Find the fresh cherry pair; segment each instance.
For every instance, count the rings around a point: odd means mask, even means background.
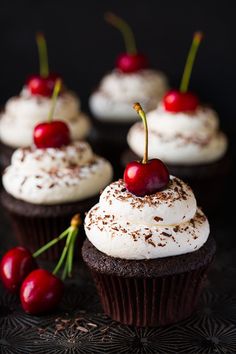
[[[62,280],[72,275],[72,268],[75,243],[78,233],[79,227],[82,222],[79,214],[76,214],[71,221],[71,225],[60,235],[43,246],[33,254],[30,251],[23,247],[16,247],[8,251],[3,257],[0,263],[0,278],[6,289],[13,293],[19,293],[22,306],[25,312],[35,315],[47,312],[53,310],[58,304],[62,298],[64,285],[63,283],[56,275],[61,269],[63,266]],[[63,251],[55,268],[52,273],[44,269],[38,268],[36,258],[58,242],[66,238],[66,242]]]
[[[22,306],[25,312],[32,314],[36,314],[46,312],[56,307],[62,297],[63,291],[63,284],[61,280],[46,270],[38,268],[36,261],[30,251],[22,247],[15,247],[7,252],[3,257],[0,264],[0,277],[6,289],[13,293],[19,292]]]

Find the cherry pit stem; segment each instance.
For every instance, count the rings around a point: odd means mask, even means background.
[[[148,162],[148,128],[146,115],[141,106],[140,103],[135,103],[133,106],[133,107],[141,118],[143,122],[144,126],[145,134],[145,145],[144,154],[143,158],[142,163],[145,164]]]
[[[137,51],[135,39],[133,32],[131,28],[126,21],[114,14],[110,12],[104,14],[106,15],[104,16],[105,20],[116,28],[122,33],[124,40],[126,48],[127,53],[130,54],[137,54]]]
[[[57,98],[61,89],[61,83],[62,85],[61,79],[57,79],[54,87],[52,96],[51,101],[52,101],[50,111],[48,117],[48,122],[50,123],[52,121],[55,109]]]
[[[64,264],[64,268],[62,274],[62,280],[64,280],[67,276],[71,278],[73,263],[74,251],[75,243],[78,233],[79,227],[82,223],[81,219],[80,214],[77,214],[72,218],[70,227],[68,228],[57,237],[52,240],[46,244],[36,251],[33,255],[34,259],[40,255],[58,242],[65,238],[66,238],[66,243],[64,247],[60,258],[56,266],[53,271],[53,274],[56,275]]]
[[[48,77],[49,73],[48,56],[47,50],[47,46],[45,38],[43,33],[40,32],[36,34],[36,40],[38,48],[39,57],[40,71],[40,76],[44,78]]]
[[[183,93],[187,92],[189,84],[191,74],[193,66],[196,56],[198,49],[203,37],[203,33],[201,32],[195,32],[193,38],[191,46],[189,51],[184,69],[184,70],[180,86],[180,92],[184,92]]]

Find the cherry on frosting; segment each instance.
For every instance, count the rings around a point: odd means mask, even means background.
[[[168,185],[169,181],[169,173],[167,168],[163,162],[158,159],[154,159],[148,160],[148,129],[146,116],[140,104],[136,103],[134,106],[134,108],[137,112],[143,121],[145,132],[145,146],[144,157],[142,162],[134,161],[129,163],[126,167],[124,173],[124,180],[127,190],[136,195],[141,197],[147,195],[155,193],[163,189]]]
[[[163,99],[164,106],[167,111],[176,113],[178,112],[195,111],[199,105],[199,101],[198,97],[194,94],[188,91],[189,83],[193,66],[194,61],[196,57],[197,51],[204,35],[200,32],[196,32],[193,37],[192,44],[190,48],[184,70],[183,76],[181,81],[180,90],[172,90],[166,93]]]
[[[59,75],[54,73],[49,73],[49,71],[47,49],[46,41],[44,35],[41,33],[37,33],[36,38],[38,49],[39,54],[40,70],[40,74],[35,74],[30,76],[26,83],[28,89],[31,93],[33,95],[40,95],[45,97],[49,97],[52,95],[55,84],[58,79],[61,79]]]
[[[105,14],[105,18],[107,22],[108,22],[118,29],[122,33],[124,40],[126,48],[126,52],[119,55],[116,60],[116,67],[124,73],[132,73],[147,68],[149,65],[148,59],[146,55],[137,52],[135,40],[133,32],[128,23],[119,17],[114,14],[109,12]]]
[[[199,100],[197,96],[194,94],[190,92],[181,92],[177,90],[172,90],[168,92],[167,92],[163,99],[164,106],[167,111],[176,113],[178,112],[195,111],[199,104]]]
[[[41,148],[59,148],[66,145],[70,144],[70,131],[67,124],[63,121],[57,120],[52,120],[55,109],[56,101],[58,95],[61,87],[61,82],[59,78],[56,82],[53,93],[52,100],[52,104],[51,109],[49,113],[48,122],[39,123],[34,129],[33,137],[36,147]]]

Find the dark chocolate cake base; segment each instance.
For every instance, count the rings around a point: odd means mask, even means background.
[[[228,185],[227,181],[232,167],[232,163],[229,152],[223,158],[218,161],[211,163],[191,166],[179,165],[166,164],[171,175],[178,177],[190,185],[196,197],[199,206],[203,208],[208,215],[217,211],[226,194]],[[121,164],[124,168],[128,162],[141,159],[129,149],[127,149],[121,156]]]
[[[89,268],[93,276],[102,305],[105,313],[115,320],[124,324],[140,326],[163,326],[180,321],[190,316],[196,307],[207,277],[207,271],[214,257],[216,248],[215,241],[210,236],[206,243],[198,250],[194,252],[182,255],[157,259],[147,260],[124,260],[108,256],[99,251],[87,240],[84,243],[82,250],[83,259]]]
[[[14,233],[20,245],[27,247],[31,251],[33,252],[54,238],[60,235],[64,230],[70,226],[70,221],[74,214],[79,213],[83,219],[85,214],[94,204],[98,203],[99,196],[92,197],[83,201],[58,205],[38,205],[22,201],[15,198],[3,190],[1,193],[1,202],[10,219]],[[64,241],[62,240],[47,251],[41,256],[45,259],[52,260],[57,260],[64,246]],[[77,255],[81,247],[85,237],[83,227],[81,227],[79,232],[77,244]]]

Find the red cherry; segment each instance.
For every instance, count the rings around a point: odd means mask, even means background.
[[[41,148],[58,148],[64,145],[68,145],[70,142],[70,132],[68,127],[66,123],[62,121],[56,120],[54,121],[41,123],[36,126],[34,130],[34,142],[36,146],[36,147]]]
[[[62,281],[51,273],[46,270],[42,269],[38,269],[31,272],[24,281],[21,287],[20,292],[20,297],[22,306],[25,312],[35,315],[47,312],[53,310],[59,303],[62,297],[63,293],[63,285]]]
[[[172,91],[167,92],[163,99],[164,106],[167,111],[178,113],[177,112],[195,111],[198,106],[199,102],[199,100],[197,96],[190,92],[181,92],[176,90],[172,90]]]
[[[143,163],[136,161],[130,162],[126,167],[124,174],[124,181],[128,190],[132,193],[138,196],[142,196],[149,195],[161,190],[167,186],[169,182],[169,173],[167,168],[161,160],[157,159],[152,159],[147,161],[147,163]]]
[[[26,249],[22,247],[15,247],[8,251],[3,257],[0,264],[0,277],[5,287],[11,292],[17,292],[26,276],[34,269],[37,268],[36,262],[31,253]]]
[[[125,73],[129,73],[136,72],[140,70],[144,69],[148,67],[148,60],[146,56],[141,54],[137,54],[121,53],[123,54],[119,55],[116,61],[116,67],[120,70]]]
[[[55,84],[58,79],[60,79],[59,75],[55,74],[50,74],[46,77],[43,77],[39,75],[32,75],[27,81],[27,86],[32,95],[40,95],[46,97],[51,97]]]

